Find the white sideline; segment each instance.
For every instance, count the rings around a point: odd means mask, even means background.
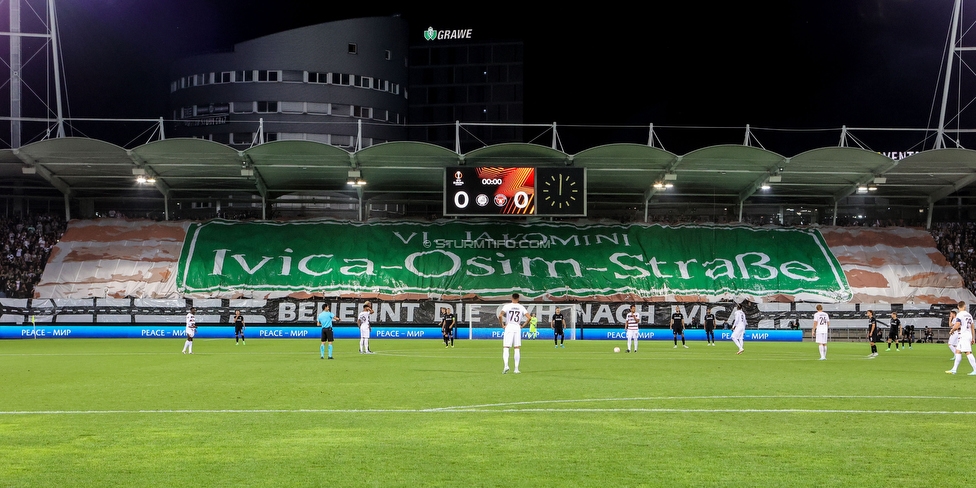
[[[53,410],[31,411],[0,411],[0,416],[31,415],[92,415],[115,414],[270,414],[306,413],[356,414],[367,413],[483,413],[550,412],[605,413],[625,412],[650,413],[774,413],[875,414],[929,415],[976,414],[974,410],[913,410],[865,409],[741,408],[655,408],[633,407],[609,408],[583,408],[527,407],[532,405],[601,402],[687,400],[772,399],[864,399],[949,400],[972,401],[975,397],[890,395],[882,396],[824,395],[746,396],[681,396],[547,400],[410,409],[168,409],[114,410]]]

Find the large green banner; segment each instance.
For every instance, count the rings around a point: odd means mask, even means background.
[[[556,223],[416,222],[362,223],[326,221],[276,223],[217,221],[191,225],[183,248],[177,279],[178,290],[185,294],[213,294],[250,291],[281,295],[296,292],[336,294],[362,293],[443,295],[472,294],[494,298],[517,292],[530,297],[542,296],[565,297],[634,294],[646,297],[672,295],[809,295],[842,302],[853,297],[841,267],[817,230],[807,230],[717,226],[577,225]]]

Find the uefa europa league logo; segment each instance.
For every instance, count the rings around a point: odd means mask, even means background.
[[[437,37],[437,31],[432,28],[434,27],[430,27],[425,31],[424,32],[424,36],[426,40],[431,41],[436,39]]]

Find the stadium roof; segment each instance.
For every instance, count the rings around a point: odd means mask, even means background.
[[[729,203],[767,201],[836,202],[856,193],[859,187],[875,186],[870,196],[909,199],[914,203],[937,202],[976,181],[976,150],[948,149],[921,151],[900,160],[859,148],[823,147],[787,157],[761,148],[742,145],[720,145],[701,148],[682,155],[640,144],[609,144],[570,154],[536,144],[516,143],[487,146],[462,155],[428,143],[408,142],[384,143],[353,152],[325,144],[306,141],[274,141],[243,150],[200,139],[172,139],[156,141],[130,149],[88,138],[63,138],[40,141],[15,149],[0,150],[0,185],[5,193],[15,189],[66,194],[73,198],[124,198],[151,190],[135,182],[138,174],[155,177],[155,188],[170,198],[196,198],[233,193],[248,193],[272,199],[287,194],[314,192],[355,192],[346,184],[350,170],[359,170],[368,183],[363,189],[364,198],[441,199],[445,166],[574,166],[587,168],[589,202],[641,203],[660,196],[712,202],[718,199]],[[671,189],[655,189],[655,183],[673,183]]]

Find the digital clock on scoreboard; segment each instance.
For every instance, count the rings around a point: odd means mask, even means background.
[[[479,215],[514,216],[586,216],[586,183],[584,168],[558,167],[448,167],[445,172],[444,215],[451,216]]]

